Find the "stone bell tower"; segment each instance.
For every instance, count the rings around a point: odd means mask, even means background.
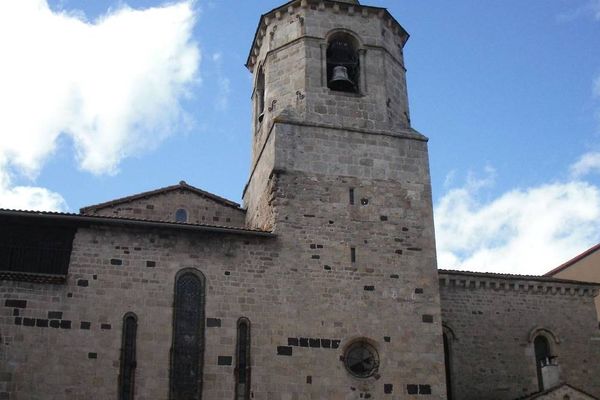
[[[403,399],[418,394],[437,399],[445,399],[443,350],[427,143],[427,139],[410,127],[403,50],[409,35],[386,9],[362,5],[357,1],[294,0],[261,16],[246,66],[254,74],[253,107],[253,153],[250,177],[244,193],[248,227],[272,230],[277,236],[279,274],[272,285],[288,300],[267,310],[272,317],[271,342],[282,343],[272,364],[273,381],[298,398],[310,393],[330,399],[388,398]]]

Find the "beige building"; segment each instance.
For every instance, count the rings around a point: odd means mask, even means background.
[[[600,283],[600,243],[594,246],[554,269],[545,274],[545,276],[578,281]],[[600,328],[600,296],[598,296],[595,301],[599,325]]]

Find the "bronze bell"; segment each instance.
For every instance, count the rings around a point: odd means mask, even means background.
[[[349,79],[348,74],[347,68],[344,66],[335,66],[333,70],[332,79],[330,80],[328,85],[331,90],[351,92],[354,91],[354,83]]]

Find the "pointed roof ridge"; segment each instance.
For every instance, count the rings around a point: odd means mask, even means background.
[[[85,214],[100,209],[110,207],[115,205],[129,202],[143,198],[166,193],[178,190],[187,190],[204,197],[230,207],[242,210],[240,204],[203,190],[188,184],[183,180],[177,184],[135,194],[88,206],[80,208],[80,214]]]

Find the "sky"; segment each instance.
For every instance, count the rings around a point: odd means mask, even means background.
[[[260,15],[283,3],[275,0],[207,0],[185,1],[133,0],[0,0],[0,207],[75,212],[85,206],[183,181],[240,203],[250,164],[250,113],[251,77],[244,65]],[[412,126],[430,138],[429,144],[439,268],[526,274],[543,274],[600,241],[600,0],[427,0],[374,0],[361,3],[387,8],[411,35],[405,49]]]

